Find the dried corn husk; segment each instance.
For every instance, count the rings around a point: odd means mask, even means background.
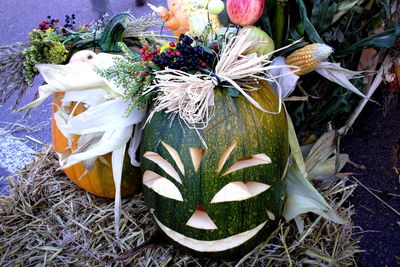
[[[23,108],[31,108],[39,105],[54,92],[66,92],[62,104],[54,115],[57,126],[68,139],[71,145],[73,135],[80,135],[77,149],[70,154],[59,155],[61,168],[67,168],[80,162],[89,170],[97,157],[111,152],[114,183],[116,188],[115,203],[115,230],[117,237],[119,233],[120,195],[120,187],[125,149],[132,136],[134,125],[140,123],[146,115],[146,109],[134,109],[128,116],[124,115],[130,104],[124,100],[124,90],[112,82],[102,78],[95,72],[94,67],[103,68],[112,67],[114,55],[103,53],[95,56],[91,62],[76,62],[65,65],[40,64],[37,67],[47,84],[39,87],[39,98]],[[75,116],[67,113],[63,107],[72,102],[83,103],[87,110]],[[136,144],[129,145],[131,158],[135,158],[136,150],[141,138],[135,138]],[[142,130],[137,128],[136,131],[140,132]]]

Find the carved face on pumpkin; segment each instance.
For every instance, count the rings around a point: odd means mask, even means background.
[[[286,119],[283,113],[277,115],[259,116],[252,116],[252,120],[242,124],[238,116],[230,115],[228,109],[215,112],[209,127],[201,133],[208,148],[203,147],[195,131],[181,125],[178,119],[170,121],[165,114],[156,114],[146,128],[142,145],[142,164],[144,191],[147,203],[158,227],[172,242],[184,249],[214,257],[234,255],[239,251],[245,253],[267,238],[275,228],[281,215],[286,182],[283,178],[288,156]],[[273,131],[262,124],[270,120],[271,116],[275,116],[282,121],[285,126]],[[255,113],[259,115],[258,111],[250,110],[246,113]],[[219,124],[221,118],[228,118]],[[270,122],[269,126],[277,126]],[[274,143],[282,138],[282,142]]]

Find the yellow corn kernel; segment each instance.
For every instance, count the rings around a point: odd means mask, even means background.
[[[329,57],[333,50],[330,46],[323,44],[316,43],[307,45],[300,49],[296,50],[287,57],[286,57],[285,61],[287,65],[298,67],[301,69],[295,72],[298,75],[302,75],[310,72],[321,62]],[[294,71],[298,68],[290,68]]]

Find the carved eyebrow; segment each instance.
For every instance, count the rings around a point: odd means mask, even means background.
[[[171,164],[162,157],[157,153],[149,151],[146,151],[143,156],[156,164],[179,183],[182,184],[182,182],[178,174]]]
[[[182,174],[185,175],[185,171],[184,166],[178,153],[173,147],[169,145],[162,141],[161,142],[162,144],[167,150],[175,162]]]
[[[226,185],[216,193],[210,203],[216,203],[234,201],[239,201],[248,199],[260,194],[270,188],[271,186],[267,184],[256,182],[243,182],[237,181],[239,182],[231,182]]]
[[[146,170],[143,175],[143,184],[147,187],[153,190],[158,193],[158,194],[168,198],[173,199],[180,201],[183,201],[183,198],[179,190],[175,185],[175,184],[170,181],[166,178],[152,171],[148,170]]]
[[[222,176],[229,174],[238,170],[259,165],[267,164],[271,163],[271,159],[265,154],[263,153],[259,153],[261,154],[256,154],[251,156],[240,159],[233,164]]]
[[[189,148],[190,153],[193,165],[196,172],[197,172],[201,162],[203,156],[205,152],[205,149],[197,148]]]
[[[229,157],[234,148],[236,147],[237,143],[238,142],[234,142],[231,146],[226,149],[225,150],[221,156],[219,161],[218,163],[217,172],[220,172],[224,166],[224,165]]]

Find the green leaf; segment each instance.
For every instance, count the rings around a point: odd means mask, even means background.
[[[133,17],[128,13],[119,13],[110,20],[106,26],[99,40],[98,39],[98,44],[103,52],[119,52],[121,51],[117,43],[123,41],[123,33],[128,23]]]
[[[272,37],[272,30],[270,20],[268,16],[267,9],[265,9],[263,14],[259,21],[261,29],[265,32],[270,36]]]
[[[288,182],[286,190],[286,200],[283,215],[288,222],[301,214],[309,212],[314,213],[334,222],[342,224],[347,223],[347,221],[339,216],[336,211],[332,208],[324,198],[307,179],[302,173],[298,166],[295,162],[292,162],[287,173]]]
[[[336,12],[337,8],[337,4],[333,1],[323,0],[325,1],[319,0],[315,0],[314,3],[312,11],[312,15],[310,19],[312,23],[318,32],[320,34],[324,33],[330,26],[333,22],[333,18]]]
[[[334,23],[340,19],[343,15],[350,11],[353,7],[357,5],[361,5],[365,0],[348,0],[340,3],[337,9],[337,11],[333,19],[333,23]]]
[[[298,167],[301,172],[301,174],[305,174],[306,173],[306,169],[304,160],[297,137],[293,124],[293,123],[288,112],[286,110],[286,115],[288,122],[288,134],[289,144],[291,151],[292,157],[293,155],[294,160],[297,164]]]
[[[400,37],[400,25],[396,24],[395,26],[383,32],[370,36],[359,41],[348,47],[347,48],[337,52],[335,55],[338,57],[342,57],[368,47],[379,48],[388,48],[392,47],[395,43],[396,39]]]
[[[301,19],[304,25],[305,31],[310,41],[314,43],[324,43],[324,42],[319,35],[317,31],[309,19],[307,15],[307,10],[303,0],[296,0],[297,4],[298,4],[300,13]]]

